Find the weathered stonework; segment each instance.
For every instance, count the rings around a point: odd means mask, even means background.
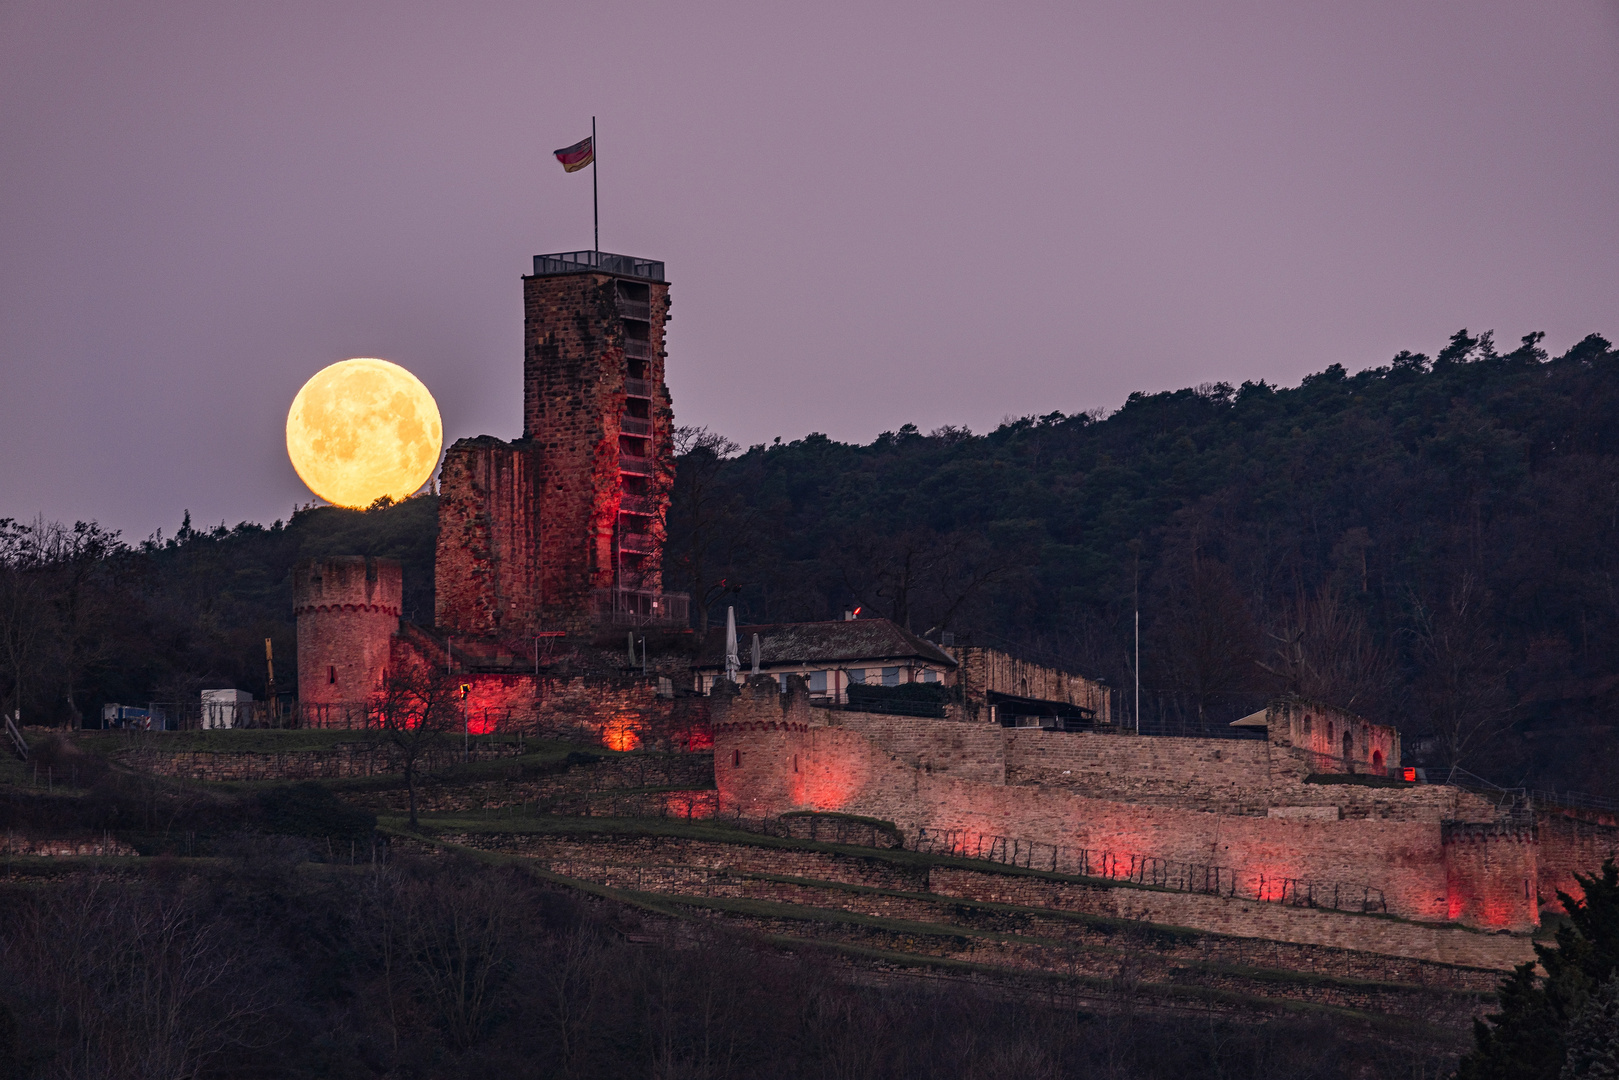
[[[591,624],[597,589],[661,590],[668,493],[673,478],[672,411],[664,376],[664,329],[669,307],[667,283],[585,271],[524,277],[523,437],[511,443],[485,436],[454,443],[441,470],[436,606],[437,626],[453,633],[491,635],[586,630]]]
[[[952,722],[813,709],[799,684],[783,695],[773,680],[755,679],[714,704],[715,771],[721,811],[765,817],[798,810],[836,811],[891,821],[910,839],[926,831],[1043,844],[1053,862],[1086,852],[1132,855],[1231,875],[1235,894],[1281,901],[1295,888],[1342,890],[1370,889],[1379,910],[1415,919],[1523,932],[1538,926],[1537,863],[1533,832],[1504,823],[1489,802],[1449,787],[1367,788],[1345,783],[1306,783],[1308,753],[1285,738],[1295,718],[1277,709],[1267,740],[1174,739],[1079,733],[1042,733]],[[1469,839],[1482,829],[1488,840]]]
[[[954,677],[960,689],[965,719],[987,721],[991,694],[1002,694],[1070,704],[1092,711],[1097,722],[1105,724],[1113,720],[1112,692],[1103,684],[1079,675],[1036,664],[994,649],[963,646],[944,646],[944,650],[957,660],[959,667]]]
[[[402,570],[397,560],[345,556],[300,562],[293,570],[294,608],[297,626],[299,695],[302,702],[315,706],[367,700],[377,689],[390,657],[393,638],[398,629],[402,602]]]
[[[661,590],[661,556],[669,488],[673,479],[672,411],[664,377],[664,329],[669,307],[667,283],[625,279],[600,272],[525,277],[524,438],[536,448],[542,570],[541,609],[549,624],[575,622],[590,610],[591,590],[615,587]],[[641,532],[629,533],[625,498],[647,513],[634,515]],[[632,544],[649,550],[630,553],[628,536],[646,537]]]
[[[1198,935],[1171,945],[1187,949],[1184,958],[1201,957],[1257,967],[1277,967],[1361,979],[1386,979],[1485,991],[1494,987],[1500,971],[1534,956],[1528,940],[1520,936],[1482,933],[1453,925],[1431,925],[1390,918],[1302,908],[985,868],[897,863],[879,855],[805,850],[763,842],[726,844],[669,837],[584,837],[496,833],[448,835],[447,842],[535,857],[554,872],[622,888],[713,896],[740,895],[756,898],[815,904],[785,879],[841,883],[867,890],[890,890],[921,899],[928,896],[1047,909],[1186,928],[1223,937],[1212,941]],[[871,898],[872,907],[858,906],[853,893],[836,906],[867,913],[936,922],[937,913],[913,907],[917,900]],[[739,887],[742,875],[763,877]]]
[[[540,580],[539,513],[534,486],[536,467],[534,448],[526,443],[508,443],[486,436],[456,441],[448,451],[440,473],[440,503],[435,582],[436,626],[450,633],[483,635],[528,634],[540,630],[541,585]]]

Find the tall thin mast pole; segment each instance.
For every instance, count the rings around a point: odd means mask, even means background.
[[[597,182],[597,178],[599,150],[596,137],[596,119],[593,115],[592,122],[592,172],[593,194],[593,219],[594,251],[599,254],[599,200]]]
[[[1135,693],[1134,697],[1135,733],[1140,736],[1140,644],[1139,619],[1140,543],[1138,539],[1131,544],[1134,556],[1133,606],[1134,610],[1134,648],[1135,654],[1134,671]]]

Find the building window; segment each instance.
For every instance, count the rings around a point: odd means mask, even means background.
[[[799,771],[798,764],[798,757],[795,753],[792,760],[793,766],[793,772],[796,773]]]
[[[827,671],[813,671],[808,673],[808,688],[812,694],[826,694],[828,687]]]
[[[337,683],[335,666],[328,666],[328,683],[333,684]]]
[[[922,676],[921,682],[925,683],[937,683],[939,680],[939,673],[929,669],[923,669]]]
[[[742,755],[740,749],[734,749],[732,755],[732,763],[733,767],[740,767],[742,762]]]
[[[780,690],[784,695],[788,690],[788,673],[779,673],[777,677]]]
[[[898,686],[900,669],[897,667],[884,667],[882,670],[882,686]]]
[[[866,677],[866,669],[862,668],[852,668],[848,670],[849,685],[864,684]]]

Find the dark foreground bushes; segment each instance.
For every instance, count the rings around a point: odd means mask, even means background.
[[[1018,1078],[1085,1076],[1126,1078],[1435,1076],[1442,1062],[1388,1046],[1371,1032],[1319,1019],[1241,1021],[1208,1012],[1150,1013],[1130,1009],[1122,979],[1118,1010],[1082,1009],[1060,997],[856,971],[820,954],[759,951],[739,939],[551,890],[525,870],[449,860],[400,863],[384,868],[313,867],[268,851],[196,874],[177,861],[138,879],[89,875],[9,892],[0,959],[0,1076],[129,1078],[222,1077],[549,1077]]]

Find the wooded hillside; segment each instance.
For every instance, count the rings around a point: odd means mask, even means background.
[[[1051,414],[1009,422],[986,434],[906,425],[859,446],[818,436],[741,451],[715,432],[682,430],[665,587],[693,593],[701,620],[735,604],[743,622],[833,618],[857,606],[937,636],[1011,648],[1109,681],[1119,692],[1119,714],[1134,716],[1133,615],[1140,599],[1143,726],[1164,732],[1215,730],[1277,692],[1293,691],[1399,724],[1410,749],[1431,736],[1431,763],[1460,763],[1495,780],[1619,795],[1605,763],[1619,746],[1612,729],[1619,671],[1619,353],[1595,334],[1553,360],[1532,334],[1509,353],[1463,330],[1432,358],[1411,352],[1352,376],[1337,364],[1289,389],[1252,382],[1133,396],[1111,416]],[[430,622],[437,501],[431,496],[369,511],[304,510],[287,523],[182,530],[131,546],[96,526],[4,523],[0,563],[0,707],[23,709],[26,720],[69,722],[108,701],[189,700],[205,683],[263,692],[262,638],[274,638],[283,689],[294,677],[290,568],[301,556],[380,554],[404,561],[407,617]]]
[[[1133,612],[1139,595],[1144,724],[1186,732],[1227,722],[1278,690],[1304,694],[1400,724],[1410,746],[1431,734],[1433,762],[1461,763],[1500,780],[1606,790],[1619,659],[1619,355],[1596,334],[1551,360],[1534,333],[1507,354],[1461,330],[1433,358],[1404,351],[1388,364],[1352,375],[1336,364],[1291,389],[1250,382],[1133,396],[1111,416],[1052,414],[1009,422],[981,437],[951,427],[924,434],[909,424],[860,447],[817,436],[738,452],[709,432],[689,432],[671,534],[670,582],[750,621],[829,618],[858,605],[911,626],[1041,655],[1107,679],[1120,689],[1120,714],[1133,715]]]

